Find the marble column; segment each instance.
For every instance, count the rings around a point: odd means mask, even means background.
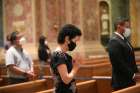
[[[88,0],[88,2],[84,0],[82,2],[82,19],[83,35],[83,42],[85,51],[85,55],[89,58],[91,58],[95,55],[102,54],[106,53],[104,47],[101,45],[100,40],[100,36],[99,21],[99,7],[98,9],[99,2],[96,0]]]
[[[36,36],[36,43],[38,41],[39,37],[42,33],[43,26],[42,23],[42,13],[41,8],[42,10],[41,5],[41,0],[35,0],[35,22]]]
[[[131,42],[133,46],[133,47],[137,47],[137,22],[136,11],[137,13],[136,4],[136,0],[130,0],[130,15],[131,27],[132,31],[131,38]]]

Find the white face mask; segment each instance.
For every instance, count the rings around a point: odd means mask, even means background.
[[[21,37],[19,41],[20,44],[23,45],[26,43],[26,38],[25,37]]]
[[[48,43],[46,39],[45,41],[45,45],[49,44]]]
[[[124,36],[127,38],[130,37],[131,33],[131,32],[130,28],[125,28]]]

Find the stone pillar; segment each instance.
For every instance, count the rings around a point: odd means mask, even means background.
[[[83,36],[84,38],[83,25],[83,8],[82,10],[83,6],[83,0],[71,0],[71,12],[72,16],[71,14],[71,20],[72,24],[76,25],[79,29],[80,27],[81,32],[82,30],[82,35],[80,41],[80,42],[77,47],[77,49],[73,52],[79,52],[83,57],[87,56],[85,54],[85,49],[84,40]]]
[[[47,37],[48,40],[51,44],[56,43],[56,39],[59,28],[63,22],[62,21],[62,17],[65,18],[64,12],[63,14],[61,14],[63,9],[64,7],[62,6],[61,5],[61,4],[60,0],[46,0],[46,21],[47,19],[46,23]],[[63,7],[62,9],[61,7],[62,7]]]
[[[35,0],[35,20],[36,34],[36,43],[38,41],[39,37],[42,33],[42,27],[43,29],[42,20],[42,13],[41,8],[42,10],[41,5],[41,1],[43,0]]]
[[[91,58],[95,55],[100,55],[106,53],[104,47],[101,45],[100,40],[99,22],[99,14],[98,1],[96,0],[88,0],[88,2],[84,0],[82,2],[82,19],[83,35],[83,41],[85,52],[86,57]]]
[[[136,32],[137,28],[136,30],[137,25],[137,21],[136,14],[137,10],[136,9],[136,0],[130,0],[130,13],[131,17],[130,15],[131,19],[130,17],[131,25],[132,32],[131,37],[131,42],[134,48],[135,47],[137,46],[137,30]]]
[[[66,10],[65,11],[66,15],[65,13],[66,17],[66,23],[72,23],[72,14],[73,16],[72,11],[72,5],[71,1],[73,0],[66,0],[65,3],[66,8],[65,6]]]
[[[46,36],[47,32],[47,25],[46,27],[47,21],[47,15],[46,6],[47,0],[40,0],[41,4],[41,11],[40,9],[42,16],[41,14],[42,20],[42,34]]]
[[[97,4],[98,6],[97,0],[90,0],[87,2],[88,1],[83,0],[83,23],[84,23],[83,27],[84,33],[84,37],[86,41],[92,41],[99,40],[99,35],[98,22],[97,17],[99,17],[99,16],[97,8]]]

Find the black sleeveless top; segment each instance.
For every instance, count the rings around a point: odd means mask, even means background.
[[[52,53],[50,65],[54,75],[54,79],[55,89],[55,93],[76,93],[76,86],[74,78],[69,84],[65,84],[61,78],[61,77],[57,69],[57,67],[61,64],[66,64],[66,66],[69,74],[71,71],[73,66],[72,63],[72,57],[66,53],[64,53],[60,51],[56,51]]]

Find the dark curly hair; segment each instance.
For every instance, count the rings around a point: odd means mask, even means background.
[[[82,34],[80,29],[75,26],[71,24],[67,24],[63,26],[60,30],[58,34],[57,40],[58,44],[63,44],[65,41],[65,37],[68,36],[70,40],[76,37],[77,36],[81,36]]]

